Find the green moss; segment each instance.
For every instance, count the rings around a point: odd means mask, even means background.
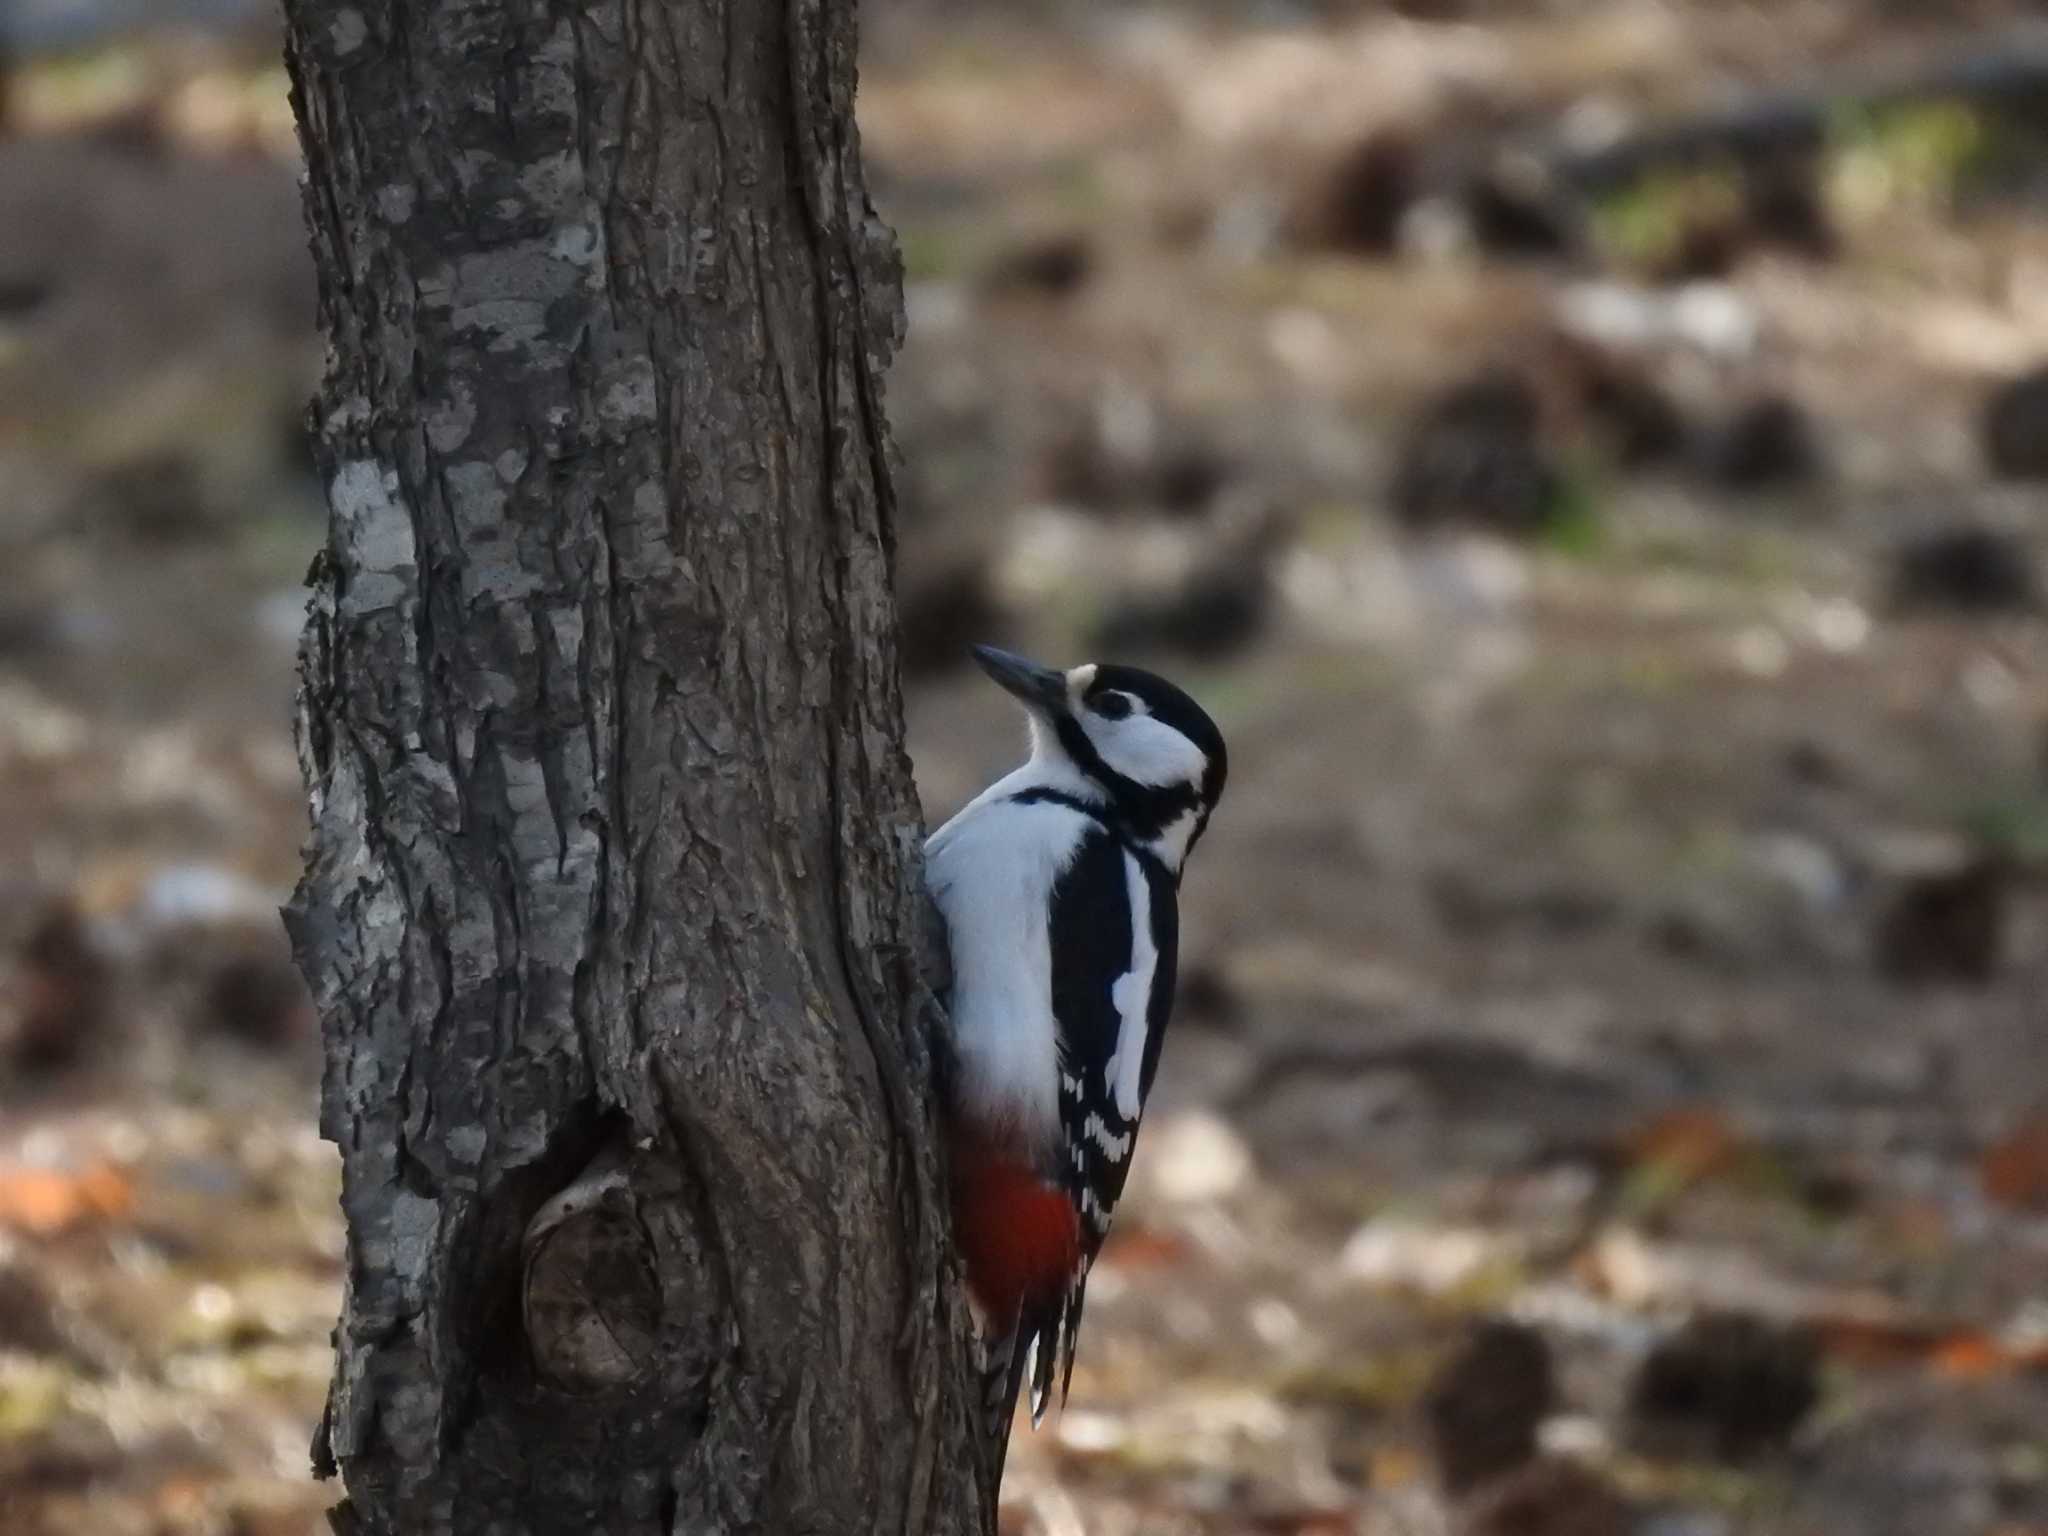
[[[936,224],[920,224],[905,222],[896,231],[906,281],[931,281],[961,276],[973,266],[973,258],[970,243],[958,228]]]
[[[1539,536],[1540,545],[1558,554],[1586,560],[1599,555],[1610,547],[1602,511],[1605,499],[1600,473],[1590,456],[1577,456],[1563,467]]]
[[[24,1355],[0,1355],[0,1444],[44,1433],[68,1411],[73,1377],[58,1363]]]
[[[1733,164],[1718,163],[1702,167],[1646,175],[1603,197],[1594,205],[1592,225],[1597,245],[1617,263],[1643,268],[1656,268],[1670,263],[1691,233],[1702,226],[1726,222],[1740,215],[1743,198],[1742,174]]]
[[[1062,214],[1070,218],[1091,217],[1102,213],[1113,204],[1110,189],[1101,172],[1099,159],[1092,157],[1073,157],[1061,163],[1051,171],[1049,189],[1054,206]]]
[[[2048,865],[2048,798],[2036,792],[2022,791],[2010,795],[1986,798],[1966,808],[1958,820],[1971,841],[1987,852],[2029,865]]]
[[[1852,103],[1837,114],[1830,133],[1835,185],[1850,188],[1856,201],[1867,204],[1947,207],[1990,172],[1998,158],[1999,136],[1990,120],[1976,108],[1959,102],[1938,100],[1878,108]]]
[[[1283,1373],[1272,1385],[1273,1396],[1290,1405],[1360,1410],[1373,1415],[1402,1410],[1419,1399],[1437,1368],[1441,1354],[1437,1349],[1412,1348],[1320,1362]]]
[[[1671,698],[1682,694],[1694,681],[1691,670],[1677,658],[1657,653],[1632,653],[1622,657],[1619,683],[1630,695],[1639,699],[1656,699]]]
[[[1518,1255],[1503,1254],[1480,1265],[1449,1289],[1429,1299],[1428,1309],[1432,1315],[1459,1319],[1500,1310],[1528,1285],[1530,1277],[1527,1267]]]
[[[1616,1458],[1610,1469],[1618,1486],[1635,1499],[1701,1507],[1734,1517],[1760,1514],[1782,1500],[1783,1490],[1770,1479],[1717,1463],[1695,1462],[1667,1462],[1626,1455]]]
[[[117,46],[48,58],[21,72],[15,87],[32,116],[87,117],[116,108],[141,97],[152,81],[147,51],[136,46]]]

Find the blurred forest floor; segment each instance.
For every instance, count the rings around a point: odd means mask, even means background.
[[[2048,1531],[2048,706],[2048,34],[2022,5],[1669,3],[979,7],[872,3],[860,111],[876,197],[903,245],[911,339],[893,374],[913,750],[933,823],[1009,762],[1021,737],[1002,698],[959,664],[968,641],[1155,664],[1211,702],[1233,747],[1230,795],[1188,878],[1183,1004],[1124,1217],[1095,1279],[1071,1406],[1017,1441],[1007,1516],[1016,1532],[1594,1536],[2041,1536]],[[333,1159],[314,1129],[314,1026],[274,925],[305,823],[286,720],[301,579],[323,519],[301,416],[320,361],[275,39],[220,28],[22,54],[0,85],[0,1535],[298,1536],[331,1495],[305,1479],[341,1278]]]

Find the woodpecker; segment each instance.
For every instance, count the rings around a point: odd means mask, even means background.
[[[975,647],[978,664],[1023,706],[1030,726],[1029,760],[975,797],[926,841],[927,884],[946,923],[953,970],[947,1109],[955,1231],[989,1354],[987,1406],[1000,1445],[1028,1368],[1033,1424],[1043,1418],[1056,1378],[1065,1397],[1087,1281],[1123,1190],[1176,989],[1179,878],[1225,787],[1226,749],[1216,725],[1191,697],[1163,678],[1133,667],[1087,664],[1061,672],[994,648]]]

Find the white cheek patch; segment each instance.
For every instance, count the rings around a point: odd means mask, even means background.
[[[1140,784],[1152,787],[1199,783],[1207,767],[1204,755],[1193,742],[1169,725],[1139,710],[1121,720],[1108,720],[1090,713],[1083,716],[1083,727],[1101,759],[1114,771]]]

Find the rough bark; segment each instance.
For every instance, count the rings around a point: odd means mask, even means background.
[[[287,0],[288,50],[308,167],[306,200],[333,357],[315,414],[332,513],[302,649],[301,748],[314,814],[306,874],[286,917],[325,1024],[324,1132],[341,1146],[350,1247],[335,1376],[315,1459],[345,1478],[344,1533],[976,1531],[993,1518],[958,1286],[950,1280],[918,972],[917,807],[903,748],[891,601],[891,498],[878,379],[901,322],[894,246],[867,203],[853,122],[854,18],[846,0]]]

